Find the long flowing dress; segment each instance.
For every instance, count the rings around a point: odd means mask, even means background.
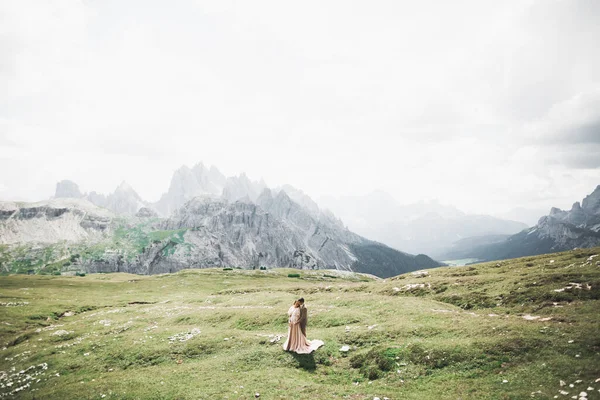
[[[283,349],[287,351],[295,352],[299,354],[308,354],[317,349],[325,343],[320,340],[311,340],[310,342],[302,332],[300,326],[300,309],[293,306],[288,310],[289,320],[288,337],[286,341],[283,345]]]

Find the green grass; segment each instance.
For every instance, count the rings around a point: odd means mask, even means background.
[[[184,246],[189,249],[191,245],[185,242],[184,235],[187,229],[169,230],[158,230],[157,219],[152,219],[136,224],[131,224],[127,220],[115,220],[114,233],[94,243],[74,243],[62,242],[51,244],[34,244],[0,245],[0,275],[21,274],[55,275],[66,272],[71,273],[84,272],[85,268],[77,266],[86,261],[101,261],[106,259],[109,253],[116,253],[128,261],[132,261],[154,243],[164,243],[163,256],[173,255],[177,246]]]
[[[13,275],[0,277],[0,372],[0,396],[30,382],[30,386],[14,394],[18,398],[102,399],[251,399],[257,391],[263,399],[371,399],[375,397],[395,399],[484,399],[569,398],[586,390],[589,399],[600,399],[600,330],[600,257],[588,258],[600,252],[598,248],[470,266],[437,268],[424,277],[408,274],[385,280],[376,280],[361,275],[339,276],[329,271],[303,271],[300,277],[288,279],[296,270],[226,270],[222,269],[188,270],[170,275],[89,274],[85,276]],[[309,310],[308,337],[325,340],[325,346],[309,356],[286,353],[281,348],[287,329],[287,309],[297,297],[305,297]],[[173,232],[160,240],[170,239],[180,233]],[[348,352],[339,351],[344,344],[351,348]],[[272,342],[277,335],[285,335],[279,342]],[[569,396],[559,395],[559,390],[569,391]]]

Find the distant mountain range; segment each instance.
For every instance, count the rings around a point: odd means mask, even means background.
[[[269,190],[264,182],[252,181],[243,175],[227,178],[214,167],[208,169],[199,164],[192,168],[182,167],[175,172],[168,190],[157,203],[145,202],[127,183],[122,183],[113,193],[106,196],[93,192],[84,195],[73,181],[62,181],[57,184],[55,196],[52,200],[35,203],[0,202],[0,270],[7,272],[46,273],[63,272],[126,272],[148,274],[172,272],[187,268],[222,267],[256,268],[290,267],[304,269],[328,268],[369,273],[383,278],[415,270],[440,266],[438,262],[424,255],[410,255],[352,233],[330,212],[321,210],[317,204],[301,191],[290,186]]]
[[[184,165],[174,172],[168,189],[157,202],[153,203],[143,200],[133,188],[126,182],[121,183],[112,194],[106,195],[100,194],[93,191],[87,194],[81,193],[77,184],[68,180],[64,180],[57,183],[54,198],[83,198],[100,207],[106,208],[118,214],[134,216],[140,208],[145,207],[156,211],[159,215],[167,217],[180,208],[188,201],[198,196],[210,195],[223,198],[232,202],[246,198],[254,202],[263,190],[267,187],[264,181],[252,181],[244,174],[232,177],[226,177],[215,167],[207,168],[201,162],[190,168]]]
[[[36,203],[0,203],[0,269],[7,271],[38,271],[67,264],[68,270],[95,272],[124,271],[138,273],[162,273],[187,268],[200,268],[212,266],[255,267],[331,268],[370,273],[383,277],[440,265],[425,253],[438,260],[473,259],[490,260],[594,246],[600,244],[600,187],[567,212],[554,208],[531,229],[524,223],[483,215],[469,215],[452,206],[431,202],[401,205],[386,192],[375,192],[367,196],[321,199],[320,203],[335,211],[339,218],[298,189],[288,185],[272,189],[263,181],[250,180],[245,174],[227,178],[215,166],[208,168],[201,163],[190,168],[184,165],[174,173],[167,191],[154,203],[145,200],[124,181],[111,194],[82,193],[76,183],[65,180],[57,183],[55,196],[52,200]],[[531,216],[531,210],[519,209],[514,213]]]
[[[469,215],[452,206],[443,205],[436,202],[423,202],[407,205],[401,205],[387,193],[379,191],[363,197],[325,198],[320,200],[321,205],[334,211],[351,230],[396,249],[414,254],[428,254],[437,259],[448,259],[448,252],[455,247],[455,242],[472,237],[510,235],[527,228],[526,224],[485,215]],[[211,196],[233,202],[237,201],[256,202],[267,187],[266,182],[250,180],[245,174],[228,178],[213,166],[207,167],[200,163],[190,168],[184,165],[174,172],[168,189],[157,202],[153,203],[144,200],[125,181],[112,193],[106,196],[93,192],[83,195],[75,182],[62,181],[57,184],[55,198],[83,198],[101,207],[107,208],[119,215],[135,215],[140,209],[151,210],[163,217],[169,217],[188,201],[198,196]],[[301,191],[288,185],[270,190],[275,194],[284,190],[292,200],[306,209],[316,219],[323,209],[312,199]],[[467,246],[471,242],[467,240],[462,245]]]
[[[510,235],[526,229],[527,225],[521,222],[502,219],[486,215],[467,214],[452,206],[443,205],[435,201],[401,205],[390,195],[381,190],[364,196],[334,198],[330,197],[321,199],[321,203],[332,210],[346,222],[349,228],[364,236],[372,238],[395,248],[414,253],[426,253],[437,259],[446,259],[448,251],[452,249],[455,243],[466,238],[488,235]]]
[[[448,252],[455,258],[476,258],[482,260],[491,260],[506,259],[569,250],[576,248],[588,248],[600,245],[600,184],[591,194],[585,197],[581,203],[575,202],[570,210],[564,211],[557,208],[552,208],[549,214],[539,219],[537,225],[511,236],[494,240],[490,238],[480,238],[480,243],[465,247],[458,244]]]
[[[485,235],[511,235],[529,227],[525,223],[483,215],[469,215],[452,206],[442,205],[436,202],[424,202],[408,205],[401,205],[387,193],[379,191],[363,197],[322,198],[319,203],[337,214],[352,231],[400,250],[415,254],[428,254],[438,259],[446,259],[448,251],[452,249],[455,242],[467,238]],[[174,172],[168,189],[157,202],[153,203],[143,200],[131,186],[124,182],[112,193],[106,196],[95,192],[82,195],[77,184],[71,181],[62,181],[57,184],[55,198],[83,198],[101,207],[107,208],[120,215],[134,215],[142,208],[152,210],[162,217],[168,217],[190,200],[198,196],[214,196],[232,202],[239,201],[256,202],[267,186],[264,181],[253,181],[244,174],[228,178],[213,166],[207,168],[201,162],[190,168],[184,165]],[[317,203],[301,191],[288,185],[273,190],[273,192],[285,191],[291,199],[305,208],[314,216],[319,214],[321,209]],[[520,214],[531,215],[521,209]]]

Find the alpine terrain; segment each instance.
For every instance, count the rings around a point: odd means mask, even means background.
[[[581,248],[590,248],[600,245],[600,184],[594,191],[584,198],[582,202],[575,202],[570,210],[566,211],[556,208],[552,208],[547,216],[541,217],[536,225],[517,234],[491,244],[484,244],[468,249],[462,249],[458,247],[453,255],[458,258],[476,258],[482,260],[495,260],[542,254]]]
[[[0,267],[4,272],[43,273],[127,272],[141,274],[168,273],[190,268],[224,267],[253,269],[283,267],[302,269],[331,269],[360,272],[386,277],[421,269],[436,267],[439,263],[424,255],[410,255],[350,232],[332,213],[323,210],[301,191],[288,186],[272,190],[263,182],[253,182],[243,174],[238,177],[226,178],[214,168],[208,169],[199,164],[191,169],[184,167],[175,172],[168,191],[155,205],[145,201],[126,183],[121,184],[114,193],[107,196],[81,193],[75,183],[68,181],[58,182],[55,199],[36,203],[0,202]]]

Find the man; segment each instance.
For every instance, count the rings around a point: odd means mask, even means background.
[[[304,303],[304,298],[300,298],[298,301],[300,302],[300,319],[299,323],[301,331],[304,336],[306,336],[307,318],[307,310]]]

